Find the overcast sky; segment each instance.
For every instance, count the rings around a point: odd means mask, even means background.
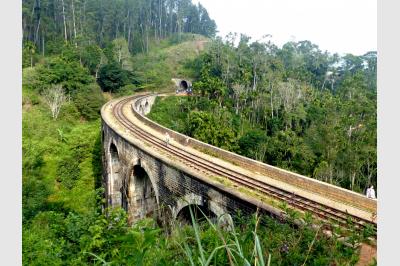
[[[280,46],[288,41],[294,41],[309,40],[318,45],[321,50],[327,50],[332,53],[351,53],[355,55],[361,55],[368,51],[377,50],[377,0],[372,0],[193,0],[194,4],[200,2],[208,11],[211,18],[215,20],[219,31],[218,35],[223,36],[230,32],[244,33],[252,37],[254,41],[266,34],[271,34],[273,43]]]

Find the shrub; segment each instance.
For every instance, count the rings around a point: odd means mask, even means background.
[[[81,55],[83,64],[87,67],[92,75],[94,75],[98,69],[98,68],[100,64],[102,55],[102,51],[100,47],[95,44],[94,44],[84,47],[84,48]]]
[[[129,83],[129,72],[125,70],[124,70],[116,63],[113,63],[105,65],[104,66],[100,68],[98,82],[103,91],[108,92],[106,91],[114,92],[118,91],[121,87]]]
[[[100,88],[97,84],[93,83],[81,89],[77,94],[74,100],[74,102],[78,109],[80,113],[85,119],[90,120],[94,120],[99,118],[100,111],[101,107],[105,102],[105,100],[101,92]]]
[[[85,85],[89,84],[93,82],[93,77],[90,76],[87,69],[83,67],[76,61],[71,61],[66,59],[62,57],[56,57],[51,59],[43,65],[38,65],[36,70],[37,74],[36,83],[32,84],[31,88],[41,91],[47,87],[52,84],[61,84],[65,89],[67,94],[74,94]]]
[[[260,130],[251,130],[247,132],[239,139],[240,153],[245,156],[251,158],[255,159],[256,157],[256,153],[261,145],[267,141],[267,139],[264,132]]]

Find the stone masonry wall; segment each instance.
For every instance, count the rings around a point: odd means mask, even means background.
[[[174,218],[178,215],[179,211],[189,204],[194,204],[204,206],[217,216],[223,215],[222,222],[229,222],[232,217],[223,214],[235,213],[239,210],[245,214],[251,214],[256,210],[256,206],[243,201],[217,188],[203,182],[195,177],[188,174],[169,165],[150,155],[138,147],[129,142],[117,134],[103,121],[102,127],[103,135],[103,167],[104,171],[103,180],[103,184],[106,190],[107,205],[115,207],[120,206],[126,208],[130,221],[134,221],[138,219],[156,214],[161,207],[165,207],[170,211],[170,215]],[[136,202],[141,200],[136,197],[135,191],[139,191],[145,189],[135,182],[135,177],[132,173],[135,165],[141,166],[146,172],[155,195],[154,203],[151,203],[145,208]],[[116,180],[111,164],[110,146],[113,144],[117,147],[120,168]]]

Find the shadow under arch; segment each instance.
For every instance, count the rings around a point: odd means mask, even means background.
[[[146,170],[147,167],[141,164],[140,160],[138,159],[137,164],[133,165],[130,176],[128,182],[128,186],[126,186],[127,191],[126,192],[127,198],[124,198],[122,204],[123,208],[129,211],[129,216],[133,219],[141,219],[147,217],[153,216],[157,212],[158,200],[158,195],[156,187],[151,179],[151,178]]]
[[[233,221],[231,215],[224,210],[218,203],[214,201],[209,199],[205,199],[201,196],[194,193],[189,193],[177,200],[176,206],[172,208],[172,219],[186,223],[191,222],[190,208],[193,214],[196,221],[200,221],[205,220],[204,215],[214,223],[219,225],[227,229],[233,228]]]
[[[184,207],[177,213],[176,218],[179,222],[187,223],[191,223],[192,221],[191,215],[190,211],[191,211],[194,217],[195,221],[201,222],[206,220],[205,216],[209,219],[214,222],[217,221],[217,215],[208,208],[208,206],[202,205],[193,204],[189,204]]]
[[[121,178],[121,164],[117,147],[116,146],[112,141],[109,147],[110,161],[110,172],[108,190],[108,195],[110,195],[110,202],[112,206],[120,206],[121,204],[121,193],[118,184],[120,182]]]

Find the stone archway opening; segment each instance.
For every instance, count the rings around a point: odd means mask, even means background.
[[[109,151],[110,151],[110,159],[111,175],[108,194],[109,194],[111,198],[111,202],[112,206],[119,206],[121,203],[121,193],[119,190],[118,184],[120,181],[121,169],[121,165],[119,156],[117,148],[114,143],[111,143]]]
[[[152,217],[155,213],[157,209],[157,202],[155,190],[147,172],[143,167],[139,165],[135,165],[133,168],[130,187],[129,190],[129,195],[131,199],[131,213],[135,219],[139,219],[147,217]]]
[[[188,81],[182,80],[179,85],[180,85],[180,88],[186,90],[187,90],[189,86],[187,82]]]
[[[217,215],[213,212],[206,206],[194,204],[189,204],[181,209],[177,215],[177,221],[184,224],[191,224],[192,220],[190,210],[191,210],[194,217],[195,221],[199,223],[204,222],[206,221],[206,217],[212,221],[214,224],[217,220]]]

